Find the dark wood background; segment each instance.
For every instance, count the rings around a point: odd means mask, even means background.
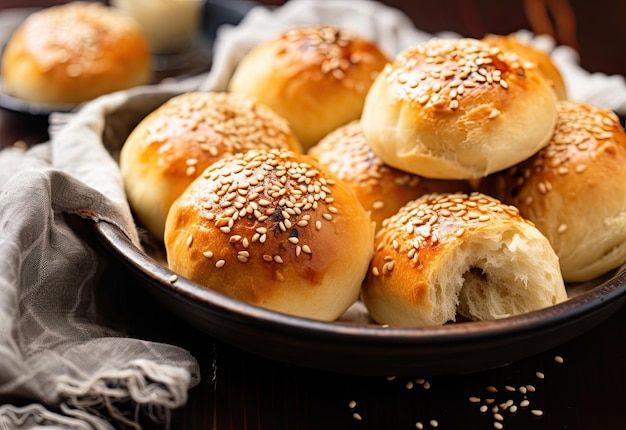
[[[495,417],[492,407],[512,399],[519,405],[524,396],[530,401],[530,407],[501,411],[503,429],[570,430],[626,430],[626,329],[626,307],[620,310],[604,322],[578,338],[542,353],[500,368],[467,374],[386,378],[341,374],[289,365],[251,354],[210,338],[174,316],[145,294],[131,274],[114,264],[109,268],[126,281],[122,289],[130,309],[138,310],[127,315],[133,327],[132,334],[155,340],[174,343],[189,349],[201,364],[202,382],[191,390],[187,405],[174,413],[169,427],[173,429],[197,430],[333,430],[338,429],[409,430],[419,428],[418,422],[428,429],[494,429]],[[423,31],[433,32],[451,30],[466,36],[479,37],[488,32],[505,33],[532,26],[521,0],[385,0],[387,4],[403,9]],[[557,33],[549,24],[545,31],[552,31],[559,42],[574,46],[579,50],[583,67],[591,71],[626,75],[626,29],[623,24],[626,14],[626,0],[570,0],[569,5],[575,16],[574,32]],[[31,145],[47,139],[47,117],[21,114],[0,109],[0,149],[22,139]],[[63,2],[59,0],[0,0],[0,15],[8,7],[44,6]],[[487,397],[495,400],[485,413],[479,409]],[[479,396],[484,401],[475,405],[468,400],[472,396]],[[523,386],[536,388],[523,395],[518,388]],[[533,408],[544,412],[540,417],[530,413]],[[279,5],[282,1],[263,0],[268,4]],[[549,23],[563,22],[557,17],[550,17]],[[564,358],[563,364],[555,362],[556,355]],[[516,392],[507,392],[507,386],[516,387]],[[546,377],[542,380],[536,372],[542,372]],[[488,387],[495,387],[498,392],[492,393]]]

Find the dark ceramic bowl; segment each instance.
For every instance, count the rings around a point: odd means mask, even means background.
[[[171,311],[213,337],[248,351],[279,361],[320,369],[363,375],[406,375],[471,372],[499,366],[542,352],[576,337],[605,320],[626,302],[626,270],[622,269],[589,286],[585,291],[563,303],[538,311],[494,321],[454,323],[438,327],[418,328],[389,328],[375,325],[344,322],[322,322],[283,314],[251,305],[229,298],[181,277],[174,284],[169,281],[174,273],[136,246],[116,227],[104,222],[94,223],[94,228],[102,243],[122,262],[135,272],[147,291],[158,299]]]
[[[287,315],[251,305],[229,298],[181,277],[174,283],[170,282],[173,272],[159,262],[158,253],[149,252],[162,246],[138,248],[116,227],[103,221],[92,224],[97,236],[107,249],[134,272],[144,288],[173,313],[215,338],[250,352],[283,362],[325,370],[364,375],[418,375],[469,372],[500,366],[541,352],[573,339],[607,319],[626,302],[626,268],[621,269],[585,285],[570,286],[577,294],[565,302],[546,309],[495,321],[463,322],[428,328],[390,328],[368,323],[344,322],[324,322]],[[118,124],[108,117],[103,142],[115,159],[125,136],[142,117],[172,95],[159,93],[132,101],[135,107],[117,116]],[[236,9],[232,15],[219,14],[235,24],[240,15]],[[211,1],[225,7],[231,3]]]

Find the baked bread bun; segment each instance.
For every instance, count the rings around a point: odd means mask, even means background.
[[[7,94],[27,101],[51,104],[76,104],[93,99],[101,95],[148,83],[151,78],[150,52],[147,40],[136,22],[114,8],[91,2],[71,2],[39,10],[31,14],[13,33],[3,53],[1,71],[3,89]]]
[[[567,282],[589,281],[626,262],[626,135],[616,115],[610,111],[597,108],[581,102],[561,101],[556,131],[549,145],[532,158],[514,167],[490,176],[481,181],[480,189],[506,202],[517,206],[523,216],[533,222],[550,241],[560,260],[562,274]]]
[[[236,69],[229,85],[230,91],[256,97],[259,102],[266,104],[288,120],[305,151],[334,129],[360,117],[366,94],[375,77],[389,59],[376,44],[363,38],[352,32],[331,25],[298,27],[284,32],[279,35],[256,46],[242,60]]]
[[[534,46],[524,42],[514,34],[506,35],[500,35],[490,34],[481,39],[485,42],[499,46],[504,50],[508,50],[513,52],[536,66],[539,71],[550,84],[556,92],[558,99],[563,100],[568,99],[566,85],[560,72],[548,53]],[[526,68],[532,68],[533,65],[524,63]]]
[[[224,158],[206,169],[202,176],[196,179],[173,205],[167,219],[165,238],[168,265],[175,272],[206,287],[245,302],[289,314],[321,320],[335,320],[358,299],[360,288],[373,252],[374,226],[349,186],[327,172],[313,158],[289,150],[254,150]]]
[[[214,92],[190,92],[173,97],[144,118],[130,134],[121,150],[119,163],[129,202],[140,222],[158,239],[162,239],[167,214],[172,203],[206,167],[225,156],[251,149],[287,148],[299,152],[300,147],[287,122],[268,108],[243,95]]]
[[[362,117],[363,131],[370,145],[385,163],[402,170],[426,177],[442,179],[466,179],[477,178],[511,166],[531,156],[548,143],[556,122],[557,98],[553,89],[535,67],[529,69],[524,66],[524,61],[516,54],[475,39],[433,39],[405,50],[378,75],[367,96]]]
[[[473,320],[489,320],[502,318],[544,308],[566,300],[567,296],[556,255],[546,238],[529,222],[523,219],[514,207],[505,205],[490,197],[477,193],[469,194],[433,194],[424,196],[409,203],[384,223],[376,238],[374,256],[363,286],[362,299],[372,318],[379,323],[395,326],[434,326],[457,320],[457,314]]]
[[[393,168],[383,163],[381,159],[374,153],[363,134],[360,122],[356,120],[346,125],[342,126],[329,134],[309,150],[309,154],[317,158],[320,163],[352,187],[364,208],[369,211],[372,219],[376,224],[377,229],[381,227],[383,220],[394,214],[403,206],[410,201],[423,195],[438,192],[468,192],[472,189],[467,181],[457,180],[442,180],[425,178]]]

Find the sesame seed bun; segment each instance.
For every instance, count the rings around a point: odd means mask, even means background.
[[[152,112],[141,121],[128,137],[121,150],[119,163],[129,202],[140,222],[157,238],[162,240],[167,214],[172,203],[205,168],[225,156],[251,149],[285,148],[300,152],[300,147],[287,122],[268,108],[243,95],[214,92],[191,92],[174,97]]]
[[[533,222],[550,241],[560,259],[561,270],[566,281],[573,282],[591,280],[626,262],[626,193],[623,188],[626,183],[626,135],[616,115],[610,111],[597,108],[581,102],[561,101],[556,131],[548,146],[533,157],[511,168],[483,179],[480,186],[481,190],[518,207],[522,215]]]
[[[426,177],[442,179],[465,179],[478,178],[513,165],[531,156],[547,144],[553,132],[556,121],[557,98],[553,89],[535,67],[528,69],[517,54],[475,39],[434,39],[407,49],[399,54],[378,76],[367,95],[362,117],[363,131],[375,152],[388,164],[399,169]]]
[[[559,70],[552,60],[549,54],[532,45],[523,42],[515,34],[505,35],[501,35],[489,34],[481,40],[491,44],[502,47],[502,49],[512,51],[532,64],[525,63],[526,68],[537,67],[539,71],[553,88],[555,91],[559,100],[564,100],[568,99],[566,86],[562,76]]]
[[[410,201],[425,194],[436,192],[469,192],[471,187],[467,181],[455,180],[442,180],[426,178],[399,170],[384,164],[367,143],[360,122],[356,120],[330,133],[317,144],[309,150],[309,154],[317,158],[320,163],[352,187],[364,208],[369,211],[372,219],[376,224],[377,230],[382,224],[383,220],[394,214],[403,206]]]
[[[230,91],[255,96],[259,102],[265,103],[290,122],[305,151],[334,129],[360,117],[366,93],[377,74],[389,60],[377,45],[349,31],[331,26],[304,26],[285,31],[276,37],[258,45],[245,56],[237,67],[229,85]]]
[[[1,71],[4,92],[27,101],[56,104],[75,104],[90,100],[104,94],[148,83],[151,77],[150,55],[147,40],[135,21],[113,8],[96,3],[80,2],[70,2],[65,4],[42,9],[31,14],[13,33],[3,53]]]
[[[457,314],[475,320],[492,320],[541,309],[565,300],[567,296],[557,257],[546,238],[532,224],[521,217],[516,209],[480,193],[469,194],[430,194],[410,202],[385,222],[376,237],[374,256],[363,286],[362,298],[373,319],[382,324],[398,326],[419,326],[440,325],[456,320]]]
[[[225,158],[215,163],[193,182],[171,208],[165,228],[165,243],[168,265],[176,273],[216,291],[251,304],[294,315],[323,320],[335,320],[358,299],[361,284],[373,252],[373,226],[367,214],[348,185],[327,172],[313,158],[286,150],[253,150]]]

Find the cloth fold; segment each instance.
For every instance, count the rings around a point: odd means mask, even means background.
[[[86,429],[141,428],[141,416],[167,424],[169,410],[185,405],[189,389],[199,382],[198,363],[188,351],[173,345],[130,338],[107,321],[98,307],[97,293],[108,281],[101,276],[108,263],[74,229],[68,219],[76,215],[94,222],[113,222],[139,247],[141,242],[126,199],[116,157],[126,136],[142,118],[172,96],[188,91],[224,91],[237,63],[256,44],[286,28],[299,24],[335,24],[352,30],[379,43],[390,56],[413,44],[428,40],[433,36],[414,28],[409,18],[399,11],[370,0],[293,0],[281,7],[271,9],[259,6],[252,9],[238,26],[224,26],[218,29],[212,69],[208,74],[176,82],[138,88],[101,97],[87,104],[75,113],[51,115],[51,141],[24,151],[12,148],[0,152],[0,394],[8,394],[32,400],[28,406],[0,405],[0,428],[45,428]],[[588,73],[579,68],[576,53],[565,47],[555,47],[550,40],[525,33],[525,37],[552,53],[562,71],[571,97],[626,114],[626,85],[623,77]],[[438,37],[455,37],[453,33]]]

